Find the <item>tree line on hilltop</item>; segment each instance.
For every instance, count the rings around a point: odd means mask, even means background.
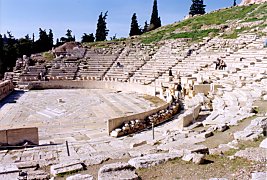
[[[25,55],[29,56],[32,54],[44,52],[50,50],[54,47],[59,46],[67,42],[75,41],[76,39],[74,35],[72,35],[72,30],[68,29],[64,37],[57,39],[54,44],[54,39],[53,32],[50,28],[48,32],[44,29],[39,28],[39,36],[36,41],[34,33],[31,37],[27,34],[24,38],[17,39],[13,36],[11,32],[7,32],[7,34],[0,35],[0,78],[3,77],[4,72],[11,71],[15,64],[17,58]],[[161,27],[161,20],[159,16],[157,4],[157,0],[154,0],[150,23],[146,21],[142,29],[139,25],[136,12],[132,14],[129,36],[140,35],[147,32]],[[95,35],[92,33],[84,33],[81,39],[81,43],[86,42],[103,41],[107,40],[108,33],[107,24],[106,19],[107,21],[108,12],[103,13],[101,12],[98,18],[96,31]],[[205,14],[205,6],[202,0],[192,0],[192,4],[190,8],[189,14],[193,16],[199,14]],[[116,39],[116,35],[110,39]],[[235,5],[236,1],[234,0]]]

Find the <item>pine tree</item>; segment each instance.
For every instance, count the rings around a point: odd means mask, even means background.
[[[191,5],[189,14],[193,16],[196,15],[200,15],[205,14],[205,6],[207,6],[203,4],[203,0],[192,0],[192,5]]]
[[[132,36],[136,35],[140,35],[141,33],[141,31],[138,24],[136,13],[134,13],[131,20],[131,27],[129,35]]]
[[[236,0],[234,0],[233,6],[236,6],[237,5]]]
[[[66,42],[76,41],[75,40],[75,36],[72,36],[72,30],[68,29],[67,28],[67,32],[66,35],[65,33],[66,37],[61,37],[60,39],[63,44]]]
[[[95,38],[93,33],[90,33],[89,35],[85,33],[84,34],[82,37],[82,42],[81,40],[82,43],[87,42],[94,42]]]
[[[100,13],[97,25],[96,33],[95,35],[96,41],[102,41],[106,40],[106,38],[108,34],[108,33],[109,29],[108,31],[106,24],[107,25],[106,21],[107,15],[108,12],[105,13],[103,17],[103,13],[101,11],[101,15]]]
[[[159,27],[161,27],[161,21],[159,16],[158,15],[157,0],[154,0],[152,13],[150,23],[149,30],[153,30]]]

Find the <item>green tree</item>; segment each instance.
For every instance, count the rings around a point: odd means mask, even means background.
[[[65,35],[67,36],[65,37],[61,37],[60,39],[62,43],[63,45],[63,43],[68,42],[75,41],[75,36],[72,36],[72,31],[69,29],[67,29],[67,31]]]
[[[5,68],[4,67],[4,57],[3,54],[4,56],[3,52],[3,48],[4,44],[3,39],[1,33],[0,36],[0,78],[1,76],[4,72]]]
[[[95,37],[96,41],[102,41],[106,40],[106,38],[108,34],[107,24],[106,22],[107,14],[108,12],[105,13],[103,17],[103,13],[101,11],[101,14],[100,14],[98,19],[96,32]]]
[[[33,43],[32,41],[29,37],[29,35],[26,35],[25,38],[20,38],[18,41],[18,57],[22,57],[24,55],[30,56],[33,52]]]
[[[52,48],[54,44],[53,37],[53,33],[51,29],[49,29],[49,33],[48,36],[49,40],[50,50]]]
[[[158,13],[157,0],[154,0],[152,13],[149,27],[149,30],[153,30],[159,27],[161,27],[161,20],[159,16],[158,17]]]
[[[137,19],[136,13],[134,13],[131,20],[131,27],[129,35],[132,36],[136,35],[140,35],[141,33],[141,29],[139,27]]]
[[[33,51],[38,52],[44,52],[50,50],[52,48],[51,43],[51,41],[48,34],[47,35],[46,30],[41,30],[43,29],[39,28],[39,38],[35,43],[35,50]]]
[[[148,31],[149,26],[146,20],[143,28],[142,30],[142,34],[143,33],[149,32]]]
[[[189,14],[193,16],[196,15],[200,15],[205,14],[205,9],[206,5],[203,4],[203,0],[192,0],[192,4],[190,8]]]
[[[93,33],[88,34],[84,33],[84,35],[82,37],[82,42],[81,40],[82,43],[87,42],[94,42],[95,38]]]
[[[237,5],[236,0],[234,0],[233,6],[236,6]]]

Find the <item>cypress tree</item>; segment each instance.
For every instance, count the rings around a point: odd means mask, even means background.
[[[134,13],[132,17],[131,24],[130,35],[129,33],[130,36],[139,35],[141,34],[141,31],[138,24],[136,13]]]
[[[233,6],[236,6],[237,5],[236,0],[234,0]]]
[[[96,41],[102,41],[106,40],[107,34],[108,36],[108,31],[109,31],[106,26],[107,22],[106,24],[107,13],[108,13],[107,11],[103,17],[102,11],[100,15],[99,14],[99,18],[98,20],[96,32],[95,37]]]
[[[49,29],[49,35],[48,33],[49,42],[50,50],[52,48],[54,44],[53,37],[53,33],[51,29]]]
[[[192,0],[192,5],[191,5],[189,14],[193,16],[196,15],[200,15],[205,14],[205,6],[207,6],[203,4],[203,0]]]
[[[159,27],[161,27],[161,21],[159,16],[158,15],[157,0],[154,0],[152,13],[150,23],[149,30],[153,30]]]

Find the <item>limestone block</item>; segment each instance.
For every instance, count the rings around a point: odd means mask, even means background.
[[[234,139],[239,140],[247,140],[247,138],[254,134],[252,131],[237,131],[239,132],[235,132],[234,135]]]
[[[220,132],[224,132],[225,130],[230,129],[228,128],[230,127],[225,124],[218,124],[217,126],[217,130]]]
[[[80,162],[81,161],[75,160],[71,161],[70,161],[59,163],[61,164],[52,165],[50,168],[50,173],[55,176],[62,173],[66,173],[74,171],[78,171],[83,169],[83,167]]]
[[[1,130],[0,133],[0,145],[6,145],[7,143],[7,134],[6,130]]]
[[[201,93],[205,93],[203,94],[208,95],[208,93],[210,90],[210,84],[201,84],[199,85],[194,85],[193,87],[196,94]]]
[[[119,162],[121,163],[117,163],[109,164],[105,165],[99,169],[98,174],[98,180],[122,179],[133,180],[138,180],[139,178],[135,171],[135,168],[129,164],[127,163],[123,163]]]
[[[132,148],[140,146],[147,144],[147,141],[141,140],[136,140],[130,144],[130,148]]]
[[[198,164],[196,165],[203,164],[205,160],[204,157],[206,157],[202,154],[194,154],[193,159],[193,163]]]
[[[182,115],[178,122],[178,128],[183,129],[181,128],[188,126],[191,122],[192,124],[193,118],[193,113],[191,113],[193,112]]]
[[[191,154],[185,154],[182,158],[183,161],[191,162],[189,161],[193,160],[193,156],[195,155]]]
[[[250,180],[266,180],[267,176],[267,172],[255,172],[253,173],[252,174],[252,179]]]
[[[267,139],[265,139],[260,143],[260,147],[263,148],[267,149]]]
[[[27,178],[28,180],[43,179],[49,179],[50,177],[49,173],[46,172],[42,170],[33,170],[35,171],[30,170],[32,171],[27,171]]]
[[[137,157],[129,160],[128,163],[138,169],[141,168],[147,168],[149,167],[158,165],[170,160],[172,160],[176,158],[178,158],[182,156],[181,153],[164,153],[160,154],[152,154],[146,155],[142,157]]]
[[[102,155],[93,155],[95,156],[90,156],[83,159],[84,164],[87,166],[97,165],[102,163],[108,160],[109,158],[109,157]]]
[[[4,179],[2,180],[6,179],[9,180],[18,179],[20,170],[18,169],[16,165],[12,164],[2,164],[1,162],[0,167],[0,179]]]
[[[87,174],[83,175],[79,174],[75,174],[77,175],[70,176],[65,179],[68,180],[93,180],[93,176]]]
[[[202,133],[198,135],[197,136],[197,137],[202,138],[207,138],[213,136],[213,132],[205,132],[203,133]]]
[[[27,128],[11,129],[7,130],[7,134],[8,142],[9,145],[16,145],[26,142],[24,141],[28,141],[34,144],[38,145],[39,143],[38,128],[34,127],[32,128]]]

